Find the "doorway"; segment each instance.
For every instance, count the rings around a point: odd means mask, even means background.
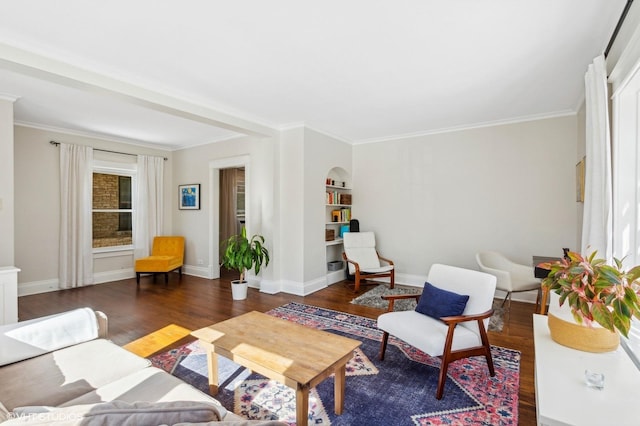
[[[210,233],[209,237],[210,245],[210,251],[211,278],[220,278],[220,244],[230,236],[241,232],[242,226],[250,227],[250,173],[249,156],[238,156],[210,162],[210,200],[211,212],[209,220],[210,224]],[[222,189],[223,181],[232,182],[224,184],[230,190]]]
[[[219,215],[219,246],[224,248],[223,243],[233,236],[241,233],[245,223],[245,171],[244,167],[234,167],[230,168],[220,169],[220,183],[219,192],[220,196]],[[227,271],[221,268],[221,277],[227,277],[234,273],[234,271]],[[219,252],[218,264],[222,263],[223,252]]]

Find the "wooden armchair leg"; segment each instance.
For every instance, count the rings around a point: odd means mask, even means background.
[[[485,354],[487,364],[491,377],[495,377],[495,371],[491,351],[491,346],[488,339],[487,333],[485,329],[483,324],[479,322],[479,328],[482,342]]]
[[[140,283],[140,278],[141,274],[138,272],[136,272],[136,281],[138,288]]]
[[[383,336],[381,342],[379,357],[380,361],[384,360],[384,357],[386,350],[389,334],[388,332],[383,332]]]
[[[165,282],[165,286],[168,286],[168,279],[169,277],[168,272],[165,272],[164,274]]]
[[[390,288],[393,289],[395,284],[395,270],[393,269],[391,270],[390,281]]]
[[[439,378],[436,395],[436,399],[442,399],[448,368],[449,360],[443,355],[440,369]]]

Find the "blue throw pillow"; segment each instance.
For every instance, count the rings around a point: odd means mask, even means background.
[[[469,295],[460,295],[456,293],[441,289],[434,286],[428,282],[425,282],[424,289],[415,310],[420,313],[438,319],[449,316],[457,316],[463,313],[469,298]]]

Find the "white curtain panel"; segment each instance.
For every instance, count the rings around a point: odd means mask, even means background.
[[[583,254],[588,254],[597,250],[599,257],[612,261],[612,186],[611,151],[608,109],[608,98],[605,57],[602,55],[594,59],[593,64],[589,65],[585,78],[586,100],[586,155],[585,188],[582,240],[581,249]]]
[[[149,255],[154,236],[161,235],[163,228],[163,207],[164,201],[163,197],[164,163],[164,159],[160,157],[147,156],[139,155],[137,162],[137,193],[135,206],[134,229],[134,254],[135,258],[145,257]]]
[[[60,177],[61,211],[60,234],[59,275],[59,288],[70,288],[93,284],[92,224],[92,197],[93,149],[90,147],[60,143]]]

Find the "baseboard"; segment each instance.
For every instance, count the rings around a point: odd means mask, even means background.
[[[330,285],[341,281],[345,279],[346,277],[346,273],[345,269],[342,269],[338,271],[332,271],[327,273],[327,285]]]
[[[306,282],[299,282],[295,281],[285,280],[280,281],[280,291],[285,293],[290,294],[301,296],[305,296],[310,294],[314,292],[327,287],[327,282],[326,277],[321,277],[314,280]]]
[[[37,281],[18,283],[18,297],[39,294],[61,290],[59,283],[59,278],[46,280]],[[136,276],[132,268],[124,269],[102,272],[94,274],[94,284],[100,284],[133,278]]]
[[[131,267],[126,269],[121,269],[117,270],[94,273],[94,284],[100,284],[115,281],[129,279],[135,277],[135,272]]]
[[[183,265],[183,273],[189,275],[207,279],[213,279],[213,273],[211,267],[187,265]]]
[[[59,279],[52,279],[50,280],[45,280],[29,282],[21,283],[18,284],[18,297],[37,294],[55,291],[59,290]]]

